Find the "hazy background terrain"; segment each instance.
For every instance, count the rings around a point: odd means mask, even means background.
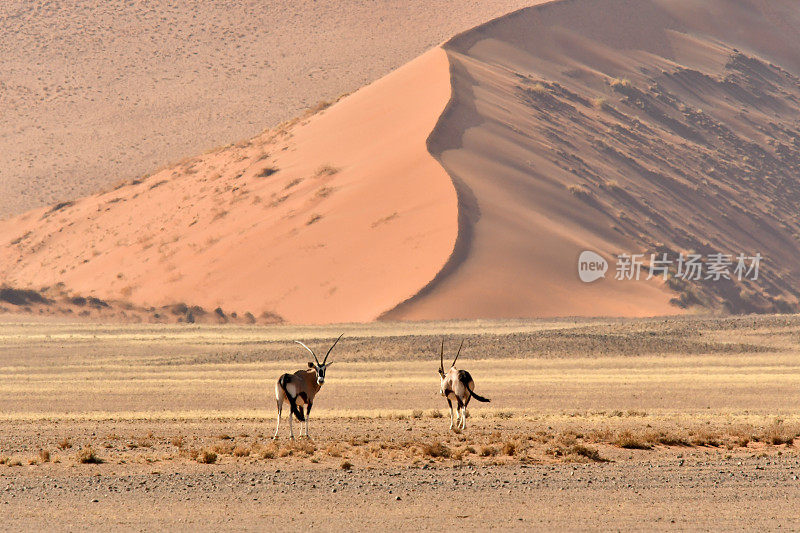
[[[158,0],[143,2],[84,0],[38,2],[11,0],[0,4],[0,217],[58,201],[79,197],[213,147],[247,138],[317,103],[360,88],[455,34],[493,17],[534,2],[522,0],[461,1],[457,0],[360,1],[304,0],[291,2],[234,0],[210,2]]]

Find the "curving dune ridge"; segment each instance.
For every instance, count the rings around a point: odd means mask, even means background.
[[[796,207],[800,196],[800,38],[800,6],[790,1],[566,0],[518,11],[456,36],[444,45],[451,63],[454,96],[428,144],[460,189],[460,242],[445,274],[385,318],[498,317],[578,315],[655,315],[681,312],[692,307],[738,312],[797,311],[800,288],[800,222]],[[687,252],[764,255],[760,279],[754,282],[673,282],[669,287],[640,281],[581,283],[576,274],[577,257],[588,248],[612,260],[616,255]]]
[[[191,159],[116,190],[29,213],[0,223],[0,278],[14,286],[37,288],[62,283],[67,292],[155,307],[181,302],[262,319],[307,323],[401,319],[583,315],[643,316],[682,313],[695,308],[738,312],[798,310],[800,259],[800,57],[800,10],[792,1],[564,0],[515,12],[461,34],[382,79],[327,108],[244,143]],[[579,281],[575,272],[578,253],[589,248],[610,258],[619,253],[760,253],[765,257],[760,280],[741,282]]]

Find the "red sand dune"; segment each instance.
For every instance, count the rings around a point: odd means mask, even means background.
[[[0,224],[0,276],[12,286],[37,287],[59,283],[77,293],[153,306],[179,302],[306,323],[400,319],[598,315],[642,316],[685,312],[691,306],[732,311],[782,311],[798,309],[800,162],[800,45],[800,9],[791,1],[571,0],[518,11],[461,34],[386,77],[313,116],[303,118],[245,143],[204,155],[159,172],[144,181],[61,206],[33,211]],[[609,257],[616,253],[710,251],[761,253],[767,258],[759,281],[742,283],[579,282],[575,272],[578,254],[588,248]]]
[[[0,224],[0,238],[5,252],[0,259],[0,276],[11,285],[41,287],[63,282],[68,290],[105,299],[123,299],[138,305],[158,306],[180,302],[242,314],[248,312],[271,319],[273,314],[293,322],[368,321],[410,296],[434,277],[448,258],[457,234],[457,204],[452,182],[436,160],[426,150],[425,142],[451,95],[445,52],[437,48],[326,110],[240,145],[209,153],[157,173],[141,182],[79,200],[71,205],[35,210]]]

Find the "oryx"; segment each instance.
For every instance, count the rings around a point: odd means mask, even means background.
[[[296,416],[298,420],[305,423],[305,434],[308,438],[308,420],[315,396],[319,391],[324,383],[326,370],[332,363],[327,363],[327,359],[333,348],[341,338],[343,333],[335,341],[326,354],[321,364],[313,351],[300,341],[295,341],[311,353],[314,358],[315,362],[308,362],[308,368],[296,372],[292,374],[286,373],[280,376],[275,387],[278,413],[276,430],[273,439],[277,438],[284,401],[288,401],[290,406],[289,420],[290,436],[294,440],[292,421],[292,413]],[[305,417],[302,409],[302,405],[306,406]]]
[[[466,411],[468,403],[472,397],[481,402],[489,402],[490,400],[478,395],[474,391],[474,382],[469,372],[465,370],[459,370],[454,368],[464,342],[462,341],[454,360],[449,370],[445,372],[443,364],[444,338],[443,338],[440,353],[440,394],[447,399],[450,410],[450,429],[453,429],[454,416],[453,415],[453,401],[457,401],[457,410],[455,420],[457,429],[465,429],[466,425]]]

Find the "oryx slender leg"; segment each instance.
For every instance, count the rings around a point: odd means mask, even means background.
[[[313,404],[309,402],[306,408],[305,433],[306,437],[310,439],[309,430],[308,428],[309,424],[310,412]]]
[[[280,425],[282,410],[283,401],[279,399],[277,401],[277,411],[278,409],[277,418],[277,423],[275,433],[273,437],[273,440],[277,438]]]
[[[450,428],[448,429],[452,430],[453,429],[454,415],[452,402],[448,397],[447,399],[450,410]]]
[[[293,416],[291,412],[289,414],[290,434],[290,439],[294,440],[293,427]]]
[[[465,404],[462,408],[461,421],[461,429],[465,429],[466,427],[466,406]]]

